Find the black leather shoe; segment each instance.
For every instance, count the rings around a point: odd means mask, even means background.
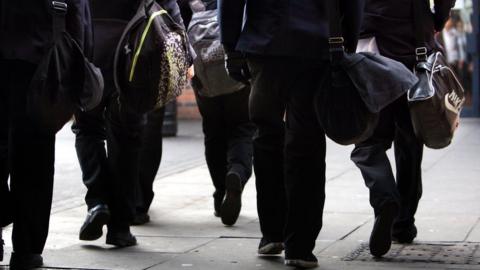
[[[310,255],[302,257],[290,257],[286,256],[285,259],[285,265],[288,266],[304,269],[314,268],[318,267],[318,259],[312,254],[310,254]]]
[[[2,235],[3,237],[3,228],[0,227],[0,261],[3,261],[4,255],[4,241]]]
[[[11,256],[10,263],[10,269],[13,270],[26,270],[38,268],[42,266],[43,264],[43,259],[41,255],[39,254],[20,254],[13,252]]]
[[[123,248],[123,247],[127,247],[136,245],[137,243],[135,236],[133,236],[129,230],[125,231],[119,231],[109,230],[106,237],[106,244],[112,245]]]
[[[394,230],[394,232],[392,236],[393,241],[394,241],[401,244],[411,244],[416,237],[417,235],[417,229],[415,225],[412,225],[406,229],[400,230]]]
[[[228,226],[234,225],[238,218],[241,210],[241,203],[242,205],[241,199],[243,188],[243,184],[241,179],[239,175],[235,173],[229,173],[226,177],[226,183],[225,181],[226,189],[226,193],[225,198],[222,204],[220,214],[221,212],[221,217],[222,223]]]
[[[382,256],[388,252],[391,246],[392,236],[392,231],[393,223],[398,214],[398,205],[394,202],[387,202],[380,208],[379,214],[376,218],[370,238],[369,247],[370,245],[370,252],[373,256],[378,257]]]
[[[222,205],[225,195],[224,190],[223,192],[217,191],[215,191],[213,195],[214,201],[214,216],[219,217],[221,217],[221,209]]]
[[[281,242],[275,242],[269,241],[264,238],[262,238],[259,245],[258,251],[258,255],[279,255],[283,252],[284,248],[284,244]]]
[[[99,239],[103,234],[103,226],[107,224],[110,218],[110,212],[107,205],[103,204],[99,204],[88,211],[87,217],[80,230],[79,239],[85,241],[91,241]]]
[[[143,225],[149,222],[150,222],[150,215],[149,217],[148,213],[137,213],[134,218],[132,225]]]

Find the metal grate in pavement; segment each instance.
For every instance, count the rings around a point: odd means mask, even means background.
[[[480,243],[417,243],[410,245],[393,244],[391,250],[383,258],[379,259],[374,257],[370,254],[368,244],[363,244],[342,260],[347,261],[356,261],[371,262],[378,261],[412,263],[432,263],[454,265],[480,265]]]

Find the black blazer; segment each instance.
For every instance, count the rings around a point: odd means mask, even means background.
[[[362,24],[361,37],[365,38],[374,36],[377,40],[377,44],[382,55],[395,59],[404,63],[408,66],[413,66],[415,62],[415,50],[416,44],[414,27],[413,6],[413,1],[423,1],[424,11],[424,21],[423,30],[426,42],[425,46],[430,50],[436,47],[434,37],[434,31],[441,31],[449,16],[451,8],[455,5],[455,0],[434,0],[434,13],[430,10],[429,0],[366,0],[364,20]]]
[[[219,0],[220,6],[220,20],[222,35],[222,43],[229,49],[236,49],[247,53],[263,55],[292,56],[323,58],[328,56],[328,47],[329,27],[327,13],[326,0]],[[346,18],[344,22],[346,43],[347,48],[351,51],[355,48],[360,25],[363,6],[363,0],[340,0],[342,12]],[[245,24],[242,30],[242,25],[244,21],[244,9],[246,11]]]
[[[38,63],[47,50],[52,38],[52,20],[50,6],[51,1],[39,0],[2,0],[0,3],[0,57],[7,59],[15,59],[28,61],[32,63]],[[88,0],[66,0],[68,7],[68,13],[66,18],[67,30],[80,45],[88,56],[91,54],[93,45],[91,24],[89,6]]]

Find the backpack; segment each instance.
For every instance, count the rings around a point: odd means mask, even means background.
[[[225,53],[220,38],[220,29],[218,21],[218,10],[205,10],[205,4],[200,0],[191,0],[189,3],[193,13],[187,32],[190,42],[197,56],[194,61],[195,75],[200,81],[202,85],[201,89],[196,89],[201,96],[213,97],[232,93],[243,89],[245,85],[230,78],[227,73],[225,66]]]
[[[157,3],[153,0],[142,0],[135,15],[129,22],[124,30],[116,49],[114,59],[114,82],[119,95],[120,106],[128,107],[131,111],[142,114],[162,107],[180,95],[187,82],[186,72],[189,66],[187,39],[184,27],[176,23],[166,11]]]

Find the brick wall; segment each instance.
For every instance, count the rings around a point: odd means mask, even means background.
[[[182,95],[177,98],[177,115],[178,119],[197,120],[201,119],[201,118],[196,102],[195,95],[192,88],[190,87],[184,90]]]

